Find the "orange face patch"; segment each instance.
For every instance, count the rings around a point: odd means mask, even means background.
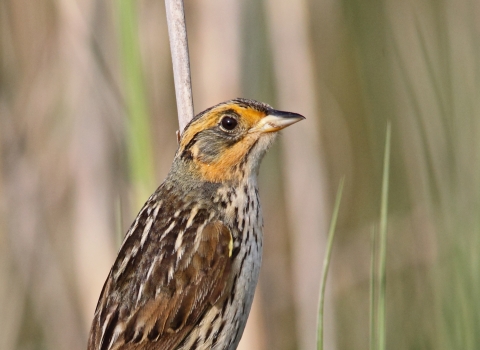
[[[249,127],[247,128],[251,128],[254,126],[264,117],[265,117],[265,113],[262,112],[252,108],[246,108],[235,104],[231,104],[226,106],[226,110],[231,109],[233,109],[237,114],[241,116],[242,120]]]
[[[256,141],[257,137],[253,135],[247,135],[242,141],[224,150],[222,156],[217,158],[219,159],[214,162],[208,163],[204,163],[198,160],[194,160],[201,177],[206,181],[213,182],[221,182],[233,180],[238,177],[239,181],[243,175],[237,165],[239,165],[246,156],[250,149]]]

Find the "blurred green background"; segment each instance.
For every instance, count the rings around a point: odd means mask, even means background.
[[[241,349],[314,350],[318,289],[327,231],[336,189],[343,174],[346,179],[327,290],[325,349],[369,349],[370,233],[379,220],[383,154],[387,121],[392,122],[392,143],[388,227],[387,276],[387,349],[480,349],[480,1],[468,0],[371,1],[349,0],[186,1],[195,112],[234,97],[253,98],[307,116],[307,120],[286,130],[261,165],[260,190],[265,219],[264,258],[259,285]],[[163,1],[1,0],[0,10],[0,349],[84,349],[97,299],[122,238],[141,205],[166,176],[176,149],[176,111],[171,63]]]

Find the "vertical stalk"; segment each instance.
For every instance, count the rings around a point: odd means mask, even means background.
[[[190,68],[186,27],[183,0],[165,0],[167,22],[172,58],[172,62],[174,74],[174,79],[180,134],[185,127],[194,115],[192,94],[190,72]]]
[[[377,233],[376,231],[376,227],[373,227],[371,235],[371,251],[370,274],[370,313],[369,315],[370,329],[369,346],[370,350],[375,350],[376,346],[376,321],[375,317],[376,297],[376,289],[377,285],[376,278],[376,256],[377,258],[376,237]]]
[[[378,350],[386,350],[386,268],[387,223],[388,205],[389,174],[390,154],[391,126],[389,122],[387,126],[384,157],[381,202],[380,225],[379,229],[380,235],[379,250],[380,248],[379,267],[379,277],[380,279],[377,320],[378,324],[378,331],[377,335],[378,339]]]
[[[333,242],[338,215],[344,184],[344,178],[342,178],[339,185],[337,192],[334,208],[332,215],[329,231],[327,245],[323,265],[323,270],[321,282],[320,287],[320,292],[318,312],[317,340],[317,350],[323,350],[324,336],[323,332],[324,328],[324,305],[326,286],[329,268],[331,257],[331,253],[333,245]]]

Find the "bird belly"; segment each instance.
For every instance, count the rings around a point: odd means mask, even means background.
[[[194,349],[232,350],[236,349],[243,333],[253,300],[254,294],[258,279],[262,257],[262,228],[263,224],[258,194],[256,186],[247,186],[244,190],[236,192],[235,197],[231,197],[226,212],[235,212],[236,220],[230,220],[237,223],[232,229],[234,233],[234,240],[232,272],[232,285],[223,297],[204,315],[197,328],[193,330],[181,350]]]
[[[195,349],[202,350],[212,349],[217,350],[232,350],[236,349],[243,333],[252,304],[255,288],[257,283],[261,263],[262,247],[261,242],[257,240],[258,244],[253,240],[250,244],[246,244],[243,249],[239,253],[237,262],[234,271],[236,281],[229,293],[208,311],[206,313],[200,322],[198,327],[193,329],[187,340],[179,350]]]

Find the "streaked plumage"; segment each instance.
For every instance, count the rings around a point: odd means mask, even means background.
[[[152,349],[172,350],[201,349],[235,349],[242,335],[251,305],[261,263],[262,247],[262,219],[256,179],[260,161],[273,140],[277,131],[304,118],[298,114],[276,111],[266,104],[244,99],[236,99],[215,106],[197,115],[185,128],[169,175],[144,205],[125,237],[122,246],[101,293],[91,329],[88,349]]]

